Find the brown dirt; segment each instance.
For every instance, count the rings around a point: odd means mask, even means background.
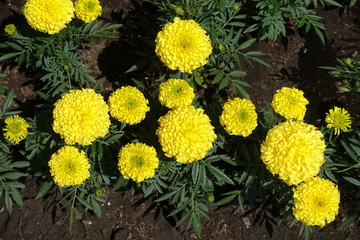
[[[327,71],[318,68],[318,66],[328,66],[336,64],[336,58],[348,57],[359,51],[360,33],[360,8],[359,4],[353,8],[344,10],[336,9],[319,10],[318,14],[323,17],[326,27],[326,42],[324,46],[313,33],[305,34],[300,31],[295,31],[286,38],[275,42],[257,41],[250,49],[265,53],[263,59],[273,67],[269,68],[257,65],[253,67],[245,64],[241,67],[249,74],[244,79],[253,87],[246,89],[259,109],[267,101],[271,101],[274,92],[282,86],[296,86],[303,90],[311,105],[312,118],[321,117],[328,108],[336,103],[349,108],[353,116],[359,116],[359,108],[352,108],[353,99],[349,95],[337,93],[334,86],[336,79],[330,77]],[[68,232],[67,222],[62,222],[65,215],[53,201],[59,200],[59,194],[54,190],[43,199],[33,200],[39,188],[39,183],[29,176],[25,179],[26,189],[22,191],[25,200],[22,208],[16,206],[11,217],[4,210],[0,212],[0,239],[120,239],[156,239],[160,240],[177,239],[197,239],[193,230],[188,231],[183,227],[175,228],[175,219],[165,217],[171,210],[169,206],[153,202],[151,198],[143,199],[141,194],[133,195],[128,191],[107,192],[108,197],[102,208],[103,214],[101,220],[90,213],[84,213],[82,220],[76,220],[72,233]],[[276,206],[260,204],[247,208],[243,214],[236,205],[219,208],[211,207],[210,212],[211,221],[203,220],[203,232],[202,239],[245,239],[249,240],[262,239],[297,239],[300,224],[296,223],[290,227],[290,219],[279,225],[275,224],[279,218]],[[132,32],[129,23],[134,23],[135,13],[149,6],[143,6],[140,1],[120,0],[101,1],[104,7],[103,18],[122,23],[127,26],[120,30],[120,40],[101,40],[96,47],[82,52],[87,64],[93,68],[95,78],[103,82],[103,87],[109,89],[123,81],[127,81],[131,77],[123,72],[135,62],[128,49],[133,43],[131,37],[136,36],[136,32]],[[36,97],[32,85],[28,83],[31,79],[23,69],[1,63],[0,71],[9,75],[0,80],[1,84],[15,88],[16,98],[13,109]],[[359,239],[360,233],[358,223],[342,231],[335,230],[346,215],[343,208],[336,221],[321,229],[315,228],[312,239],[327,240],[333,239],[344,240]],[[0,1],[0,20],[2,28],[19,13],[24,0],[16,1]],[[135,31],[146,31],[139,25]],[[3,199],[0,199],[0,209],[4,206]]]

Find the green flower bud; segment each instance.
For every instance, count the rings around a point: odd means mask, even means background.
[[[95,195],[95,196],[99,197],[103,194],[103,190],[101,189],[95,189],[94,193]]]
[[[240,8],[241,7],[237,4],[235,4],[231,6],[231,9],[235,11],[238,11]]]
[[[170,4],[172,9],[178,14],[182,16],[185,15],[185,11],[179,6],[172,4]]]
[[[10,36],[14,35],[16,32],[16,26],[13,24],[9,24],[5,26],[4,31],[4,32]]]
[[[213,194],[214,193],[206,193],[205,198],[206,196],[207,201],[212,202],[214,202],[215,198]]]
[[[218,49],[222,52],[224,49],[224,47],[221,43],[218,47]]]
[[[350,58],[346,58],[344,61],[345,64],[349,66],[352,66],[352,59]]]

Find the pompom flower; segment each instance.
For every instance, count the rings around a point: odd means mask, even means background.
[[[340,193],[337,186],[329,180],[318,177],[314,177],[309,179],[295,188],[293,197],[294,201],[293,213],[296,218],[300,221],[309,226],[317,225],[318,226],[323,227],[327,224],[333,221],[338,213],[339,206],[340,202]]]
[[[72,0],[28,0],[24,6],[24,15],[29,25],[34,29],[41,32],[50,34],[54,34],[65,28],[67,24],[71,21],[74,16],[74,8]]]
[[[208,151],[211,147],[216,138],[214,131],[209,118],[204,112],[203,109],[195,109],[192,105],[173,109],[159,119],[159,126],[156,132],[163,150],[166,156],[171,158],[174,157],[178,163],[190,163],[204,158]]]
[[[167,81],[160,84],[159,89],[159,100],[161,104],[167,107],[172,109],[173,108],[179,107],[186,106],[191,104],[194,97],[195,97],[194,90],[185,80],[181,79],[168,79]]]
[[[16,26],[13,24],[7,24],[4,29],[4,31],[7,35],[11,36],[15,34],[16,32]]]
[[[320,166],[323,165],[324,161],[325,142],[323,139],[323,134],[312,125],[301,122],[286,121],[286,122],[281,123],[268,131],[265,141],[261,145],[261,158],[267,168],[272,174],[276,175],[288,185],[296,185],[309,178],[318,174],[320,170]]]
[[[146,117],[146,114],[150,109],[148,105],[148,101],[140,90],[135,87],[129,86],[124,86],[117,90],[111,94],[108,101],[110,108],[110,113],[112,117],[123,123],[128,123],[126,124],[133,125],[139,123]]]
[[[92,89],[83,89],[81,90],[70,90],[70,92],[64,95],[55,103],[55,107],[53,113],[53,128],[55,132],[59,134],[67,144],[72,145],[74,144],[89,145],[95,140],[100,137],[104,137],[108,133],[110,124],[110,118],[108,113],[109,108],[101,95],[97,93]]]
[[[98,19],[96,18],[102,14],[102,8],[100,4],[99,0],[77,0],[75,3],[75,11],[76,17],[80,19],[86,23],[88,23],[92,21]]]
[[[271,105],[276,113],[280,114],[280,115],[289,120],[295,119],[299,120],[303,120],[306,110],[306,105],[310,102],[303,96],[304,92],[298,89],[294,88],[284,87],[278,90],[277,90],[273,98]]]
[[[118,166],[121,173],[126,179],[131,179],[137,182],[141,182],[145,180],[154,176],[155,174],[155,170],[158,166],[159,162],[155,148],[147,145],[143,143],[130,143],[121,148],[118,157],[119,161],[118,162]]]
[[[341,131],[346,132],[350,131],[347,129],[351,127],[351,119],[350,115],[347,110],[337,107],[332,108],[334,109],[330,109],[328,113],[326,113],[326,117],[325,120],[327,124],[327,128],[332,129],[334,129],[336,135],[339,135]]]
[[[235,98],[233,99],[229,99],[223,106],[223,110],[221,115],[219,119],[221,124],[227,132],[231,135],[237,135],[246,137],[250,135],[257,125],[257,115],[254,104],[250,100],[246,99]]]
[[[84,152],[79,150],[75,147],[71,146],[65,146],[60,148],[56,153],[52,154],[51,158],[48,164],[50,168],[50,172],[56,184],[61,187],[69,185],[78,185],[83,183],[90,175],[89,168],[90,170],[90,164]]]
[[[203,28],[198,23],[193,20],[182,20],[176,16],[173,23],[167,23],[159,33],[156,38],[156,46],[155,53],[159,56],[161,61],[171,70],[178,70],[181,72],[185,72],[192,73],[190,72],[206,64],[207,62],[207,57],[211,54],[212,50],[210,39]]]
[[[4,137],[8,140],[16,144],[17,144],[21,141],[26,137],[28,131],[27,129],[29,126],[25,119],[19,116],[19,115],[16,115],[8,117],[5,120],[5,127],[3,128],[4,132]]]

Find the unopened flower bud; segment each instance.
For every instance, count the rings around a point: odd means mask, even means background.
[[[235,4],[231,6],[231,9],[235,11],[238,11],[240,8],[241,7],[237,4]]]
[[[5,26],[4,31],[4,32],[10,36],[14,35],[16,31],[16,28],[14,24],[9,24]]]
[[[207,201],[212,202],[214,202],[215,199],[213,194],[211,193],[206,193],[206,196],[205,194]]]
[[[102,195],[103,191],[102,189],[95,189],[94,194],[96,195],[94,196],[100,197]]]
[[[345,64],[349,66],[352,66],[352,59],[350,58],[346,58],[344,61]]]
[[[182,16],[185,15],[185,12],[182,7],[172,4],[171,3],[171,8],[178,14]]]

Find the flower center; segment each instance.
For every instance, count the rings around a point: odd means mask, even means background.
[[[8,127],[8,132],[10,132],[14,134],[17,134],[21,132],[22,130],[20,124],[21,123],[13,122],[15,123],[8,124],[7,129]]]
[[[144,163],[144,158],[143,160],[142,156],[133,156],[131,160],[131,161],[134,165],[136,167],[141,167]]]
[[[245,111],[240,111],[238,114],[238,118],[240,122],[241,120],[241,122],[246,120],[248,117],[248,113]]]
[[[96,4],[92,1],[88,1],[86,5],[86,8],[89,10],[93,10],[95,5]]]
[[[183,87],[181,86],[174,86],[172,90],[173,92],[174,93],[180,95],[183,91]]]
[[[131,109],[135,108],[137,105],[136,100],[132,99],[129,99],[126,103],[126,108],[130,110]]]
[[[69,172],[73,172],[75,168],[75,165],[71,162],[67,162],[66,167]]]

